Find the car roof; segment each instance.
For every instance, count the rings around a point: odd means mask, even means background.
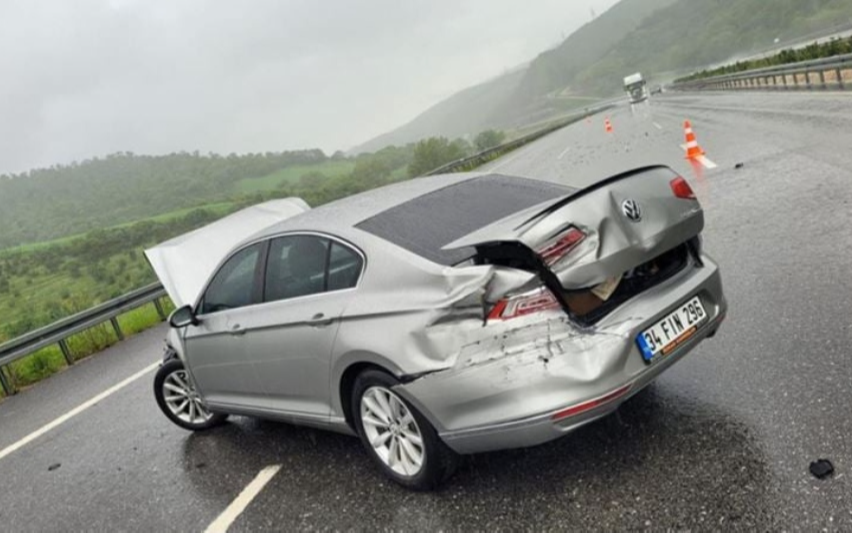
[[[324,204],[270,226],[253,237],[258,238],[295,230],[328,230],[350,228],[362,221],[383,211],[418,197],[443,188],[489,174],[479,173],[459,173],[416,178],[373,189]]]
[[[491,173],[472,172],[416,178],[374,189],[323,205],[275,224],[254,235],[250,241],[292,231],[322,231],[346,237],[352,228],[366,232],[436,263],[448,265],[463,259],[467,251],[448,252],[441,250],[442,246],[464,235],[521,210],[548,200],[559,198],[574,192],[575,188],[546,181]]]

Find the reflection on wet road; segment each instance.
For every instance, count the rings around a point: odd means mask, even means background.
[[[706,248],[721,266],[731,311],[718,336],[708,341],[612,416],[541,447],[470,456],[443,490],[428,494],[411,493],[392,484],[375,470],[354,438],[241,417],[213,432],[191,435],[171,425],[157,410],[144,379],[0,462],[0,520],[9,531],[103,529],[175,531],[204,530],[264,466],[282,464],[282,468],[234,523],[231,531],[314,529],[582,529],[665,528],[852,529],[852,416],[852,351],[852,203],[852,100],[846,95],[756,94],[668,95],[641,109],[620,108],[610,113],[615,133],[605,134],[602,117],[571,126],[489,165],[498,171],[582,185],[636,165],[665,163],[689,178],[707,212]],[[134,338],[8,402],[0,408],[0,448],[32,430],[19,414],[61,412],[79,401],[51,407],[42,404],[59,398],[92,397],[103,383],[85,379],[87,366],[104,375],[129,375],[157,355],[164,328]],[[715,169],[690,164],[684,157],[683,121],[689,119]],[[838,472],[822,482],[808,474],[808,464],[819,457],[831,458]]]

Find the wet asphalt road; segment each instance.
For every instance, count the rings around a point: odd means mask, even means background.
[[[232,526],[231,531],[326,529],[722,529],[852,529],[852,205],[852,95],[719,94],[715,95],[668,95],[633,113],[625,107],[611,113],[615,134],[605,135],[601,117],[578,123],[491,164],[496,171],[582,184],[638,164],[665,162],[689,178],[706,209],[705,247],[721,264],[731,311],[721,331],[612,416],[545,446],[468,457],[444,489],[430,494],[411,493],[386,481],[372,466],[354,438],[241,417],[210,433],[192,435],[172,425],[158,411],[151,393],[151,373],[0,460],[0,530],[203,531],[265,465],[279,464],[283,467]],[[162,326],[132,338],[0,405],[0,450],[158,359],[165,330]],[[693,166],[684,161],[682,120],[689,117],[716,170]],[[808,463],[822,456],[834,461],[836,474],[821,482],[808,474]]]

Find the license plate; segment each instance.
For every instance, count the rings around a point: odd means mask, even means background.
[[[649,363],[667,355],[692,336],[707,319],[707,315],[699,297],[695,297],[683,303],[674,311],[638,335],[637,342],[644,360]]]

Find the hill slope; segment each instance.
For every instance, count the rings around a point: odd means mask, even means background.
[[[490,119],[498,109],[517,89],[525,74],[525,67],[518,70],[461,91],[424,112],[413,120],[399,128],[375,138],[354,149],[356,153],[376,151],[386,146],[395,145],[399,146],[424,138],[432,136],[438,131],[440,135],[452,138],[475,134],[487,128]]]
[[[159,156],[148,156],[125,153],[12,175],[0,175],[0,249],[24,243],[48,240],[144,218],[231,197],[234,184],[245,178],[260,177],[286,167],[321,163],[327,159],[320,149],[290,152],[222,156],[181,153]]]
[[[609,97],[620,93],[624,75],[641,70],[653,82],[654,74],[687,71],[726,60],[737,54],[764,49],[777,38],[785,41],[843,24],[852,25],[852,0],[622,0],[601,16],[577,30],[560,45],[541,54],[525,70],[465,90],[439,103],[405,126],[370,141],[363,146],[373,149],[380,148],[385,142],[408,143],[429,136],[456,136],[488,129],[513,127],[536,121],[564,110],[572,97]]]

